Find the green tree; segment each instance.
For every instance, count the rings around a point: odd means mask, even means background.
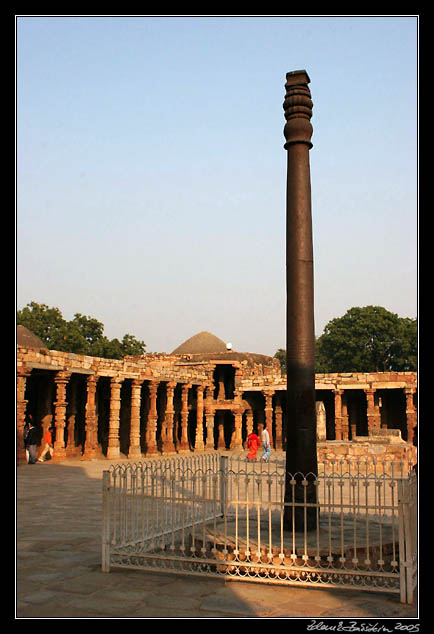
[[[66,321],[58,308],[51,308],[44,304],[39,304],[31,301],[26,307],[17,312],[17,324],[25,326],[42,340],[50,349],[105,358],[120,359],[127,355],[139,355],[145,352],[146,344],[129,334],[124,335],[122,340],[115,339],[109,340],[104,334],[104,325],[94,318],[85,316],[77,312],[71,321]]]
[[[67,328],[67,324],[58,308],[50,308],[44,304],[39,304],[35,302],[30,302],[27,306],[17,313],[17,324],[24,326],[36,335],[51,349],[64,350],[64,344]]]
[[[75,313],[73,320],[70,323],[77,327],[78,329],[89,346],[91,346],[95,343],[100,340],[103,335],[104,328],[103,324],[96,320],[96,319],[84,316],[79,313]]]
[[[356,307],[349,309],[345,315],[331,320],[326,326],[322,335],[316,339],[315,373],[346,372],[409,371],[417,371],[418,356],[417,347],[418,338],[417,319],[401,318],[379,306],[367,306],[362,308]],[[286,351],[280,348],[274,356],[281,361],[282,373],[286,373]]]
[[[123,356],[130,355],[132,356],[144,354],[146,346],[142,341],[137,340],[134,336],[129,334],[125,334],[121,342],[121,348]]]
[[[276,358],[280,361],[281,369],[282,374],[286,374],[286,350],[284,349],[278,349],[273,357]]]
[[[348,372],[413,371],[417,369],[417,321],[409,318],[401,318],[396,314],[390,312],[379,306],[367,306],[362,308],[358,307],[351,308],[342,317],[333,319],[327,324],[322,335],[317,340],[316,370],[323,372]]]

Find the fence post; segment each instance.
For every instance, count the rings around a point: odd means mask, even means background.
[[[417,478],[414,471],[410,471],[407,482],[406,519],[405,523],[406,537],[406,559],[407,563],[406,570],[406,585],[407,603],[413,603],[414,597],[414,576],[417,572],[417,561],[415,560],[417,551]]]
[[[102,538],[102,572],[110,572],[110,479],[111,481],[110,471],[105,470],[103,473],[103,515]]]
[[[228,481],[227,483],[228,475],[228,456],[224,455],[220,455],[220,493],[221,509],[221,513],[222,517],[225,517],[227,510],[227,489]]]
[[[413,576],[414,572],[413,567],[413,560],[416,541],[416,532],[417,518],[414,512],[415,497],[414,474],[410,473],[408,479],[399,481],[399,548],[400,570],[400,599],[402,603],[413,603]]]

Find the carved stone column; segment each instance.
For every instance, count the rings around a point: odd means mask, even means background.
[[[44,438],[46,433],[53,424],[52,406],[53,400],[53,390],[54,384],[50,381],[46,387],[42,396],[43,402],[43,411],[41,420],[41,424]]]
[[[273,420],[273,412],[272,399],[274,394],[275,394],[274,390],[263,390],[262,392],[265,398],[265,405],[264,409],[266,429],[267,429],[270,439],[271,446],[273,446],[273,430],[272,426]]]
[[[309,87],[310,79],[305,70],[298,70],[286,74],[284,109],[286,122],[284,132],[287,155],[286,228],[286,250],[287,344],[287,403],[286,430],[287,434],[286,467],[287,473],[318,474],[316,435],[315,383],[315,339],[314,316],[313,251],[311,206],[311,190],[309,152],[312,146],[311,139],[313,131],[310,121],[313,107]],[[303,485],[302,478],[296,477],[295,502],[302,502],[306,498],[308,503],[316,504],[317,494],[314,477],[309,477],[307,486]],[[316,509],[312,506],[307,509],[307,518],[305,526],[303,507],[296,507],[294,513],[296,530],[315,529],[317,524]],[[289,476],[286,477],[285,500],[291,501],[292,489]],[[291,526],[292,512],[288,506],[285,516],[285,524]]]
[[[163,454],[174,454],[176,451],[173,439],[174,434],[173,430],[174,422],[174,405],[173,401],[174,397],[174,391],[176,386],[176,382],[168,382],[166,385],[166,401],[165,422],[164,426],[165,430],[162,445]]]
[[[333,391],[334,395],[335,417],[335,440],[343,440],[342,427],[342,398],[343,390],[335,389]]]
[[[349,419],[347,401],[347,396],[343,390],[342,399],[341,419],[342,423],[342,436],[343,440],[348,441],[349,439]]]
[[[218,434],[217,449],[220,449],[225,450],[226,447],[224,433],[224,423],[225,415],[223,411],[217,412],[217,416]]]
[[[326,441],[326,413],[325,406],[323,401],[317,401],[316,404],[317,428],[317,441]]]
[[[225,395],[224,378],[222,373],[223,371],[221,366],[217,366],[216,377],[216,379],[218,387],[217,397],[217,401],[225,400]]]
[[[242,450],[242,422],[243,408],[239,407],[231,410],[234,417],[234,429],[230,445],[230,450]]]
[[[405,388],[406,404],[407,435],[407,443],[413,443],[414,437],[414,431],[417,424],[417,413],[414,407],[414,401],[413,396],[415,392],[415,388]]]
[[[69,381],[71,374],[66,372],[60,371],[55,376],[54,380],[56,387],[56,401],[54,402],[55,410],[54,418],[55,420],[55,435],[53,461],[59,461],[66,459],[65,434],[65,420],[67,404],[66,399],[66,387]]]
[[[196,394],[197,398],[197,402],[196,407],[197,407],[196,428],[196,433],[194,451],[204,451],[203,430],[204,406],[204,401],[203,397],[205,386],[198,384]]]
[[[111,460],[120,458],[120,441],[119,437],[120,421],[120,408],[121,404],[120,393],[123,379],[117,377],[113,377],[110,382],[110,389],[111,387],[110,397],[109,432],[108,437],[107,458]]]
[[[25,398],[26,382],[31,373],[31,369],[26,367],[21,366],[17,368],[17,399],[16,403],[17,413],[17,426],[16,435],[17,447],[16,445],[17,453],[16,459],[18,463],[26,462],[26,457],[23,434],[24,429],[27,403],[28,402]]]
[[[368,431],[368,435],[371,430],[380,428],[380,421],[379,416],[376,410],[375,403],[375,395],[376,391],[373,387],[365,390],[367,401],[367,409]]]
[[[249,436],[253,431],[253,410],[251,409],[247,409],[246,412],[246,426],[247,436]]]
[[[131,397],[130,420],[130,435],[129,452],[128,457],[134,459],[141,458],[140,429],[141,392],[142,386],[144,379],[133,379],[131,386]]]
[[[96,407],[96,394],[97,384],[99,377],[95,375],[91,375],[86,378],[87,399],[85,409],[85,444],[83,458],[88,459],[93,458],[99,454],[98,447],[98,423]]]
[[[66,431],[67,435],[66,450],[67,457],[73,457],[79,455],[81,449],[75,445],[75,423],[77,408],[76,402],[77,384],[75,381],[71,381],[70,386],[69,402],[68,406]]]
[[[275,447],[276,451],[282,451],[282,417],[281,396],[277,391],[276,395],[275,416]]]
[[[189,389],[193,386],[190,384],[183,384],[181,392],[181,410],[180,414],[181,424],[181,437],[178,449],[178,453],[185,453],[190,450],[188,438],[188,401]]]
[[[154,455],[158,454],[157,441],[157,421],[158,417],[157,406],[157,394],[159,381],[150,381],[148,388],[149,392],[150,405],[148,415],[146,431],[146,455]]]
[[[213,403],[214,405],[213,396],[214,386],[211,384],[206,387],[205,411],[206,431],[206,437],[205,450],[214,450],[214,417],[215,413]]]
[[[264,428],[265,416],[265,410],[260,408],[256,410],[257,426],[257,433],[260,438],[261,434]]]

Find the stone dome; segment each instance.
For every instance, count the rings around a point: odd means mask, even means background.
[[[174,350],[173,350],[172,354],[199,354],[216,353],[227,352],[226,343],[211,333],[203,331],[193,336],[188,339]]]
[[[253,353],[237,352],[231,349],[229,351],[226,343],[211,333],[203,331],[188,339],[174,350],[171,354],[180,356],[185,355],[193,359],[197,362],[201,362],[218,361],[231,363],[235,361],[247,364],[251,366],[258,364],[269,366],[277,365],[280,369],[280,364],[277,359],[265,355]]]
[[[48,349],[46,345],[42,341],[42,340],[24,326],[18,324],[17,329],[17,345],[20,346],[32,348],[41,348]]]

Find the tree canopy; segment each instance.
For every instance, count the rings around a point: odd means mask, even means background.
[[[39,304],[35,302],[31,302],[21,310],[17,311],[17,325],[22,325],[39,337],[50,349],[105,358],[120,359],[127,355],[139,355],[145,353],[146,345],[143,341],[137,340],[133,335],[125,334],[120,342],[117,338],[110,340],[104,335],[104,325],[94,318],[76,313],[71,321],[65,321],[59,308],[51,308],[44,304]]]
[[[326,325],[323,333],[316,341],[316,362],[315,371],[327,373],[334,372],[375,372],[398,371],[417,371],[417,319],[402,318],[380,306],[352,307],[341,317],[333,319]],[[284,357],[285,350],[279,349],[274,356],[278,358]]]

